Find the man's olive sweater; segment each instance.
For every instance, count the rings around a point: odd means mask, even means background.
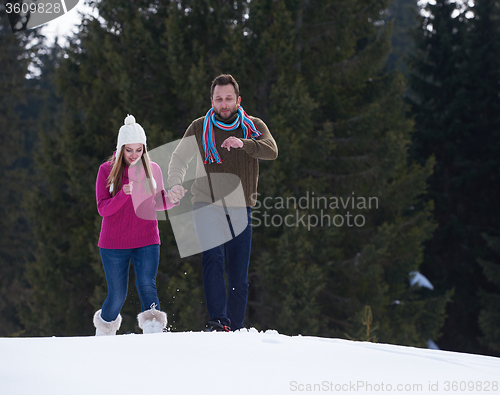
[[[223,163],[204,164],[205,154],[202,141],[204,117],[199,118],[192,122],[172,156],[169,168],[167,181],[169,186],[179,185],[183,183],[188,164],[196,154],[201,154],[197,157],[196,180],[193,184],[191,190],[194,196],[193,203],[197,202],[214,203],[232,192],[240,180],[247,206],[252,207],[256,204],[259,169],[259,159],[270,160],[277,159],[278,151],[276,143],[264,122],[258,118],[250,117],[256,127],[262,135],[255,139],[244,139],[241,126],[231,131],[224,131],[213,125],[216,147]],[[243,142],[243,148],[233,148],[229,151],[221,146],[224,140],[231,136],[235,136]],[[229,124],[236,120],[237,114],[227,120],[223,120],[216,115],[216,120]],[[237,175],[239,179],[230,175]]]

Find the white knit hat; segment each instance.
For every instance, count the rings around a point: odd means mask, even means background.
[[[121,150],[123,145],[130,144],[143,143],[146,147],[146,135],[144,130],[140,124],[136,123],[135,116],[128,114],[124,121],[124,125],[120,128],[118,136],[116,149],[117,149],[116,153],[117,157]],[[156,190],[157,185],[153,176],[152,179],[153,186]],[[109,187],[110,194],[113,190],[113,182]]]
[[[128,114],[124,121],[124,125],[120,128],[118,136],[116,150],[118,156],[121,150],[123,145],[141,143],[146,145],[146,135],[144,130],[140,124],[136,123],[135,117]]]

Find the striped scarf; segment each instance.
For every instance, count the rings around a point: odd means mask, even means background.
[[[215,140],[215,136],[213,132],[213,125],[225,131],[230,131],[234,130],[240,126],[242,127],[245,139],[254,139],[262,135],[241,106],[238,106],[237,110],[238,116],[232,124],[226,124],[215,119],[215,112],[212,107],[207,113],[204,120],[202,141],[204,150],[206,154],[204,162],[206,164],[215,162],[219,164],[223,162],[222,161],[217,151]]]

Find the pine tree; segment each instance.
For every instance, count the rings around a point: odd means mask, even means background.
[[[406,108],[401,100],[405,82],[395,73],[387,73],[384,69],[390,32],[379,20],[388,3],[371,1],[342,3],[316,1],[303,3],[271,2],[250,3],[248,26],[249,48],[260,56],[246,75],[256,75],[254,85],[261,88],[256,93],[270,91],[268,99],[256,104],[256,108],[267,108],[263,113],[278,144],[280,155],[277,161],[262,166],[260,180],[261,204],[266,197],[274,199],[270,210],[261,205],[254,213],[259,223],[255,230],[253,256],[257,257],[255,276],[258,285],[250,314],[263,327],[271,327],[290,334],[319,334],[331,336],[355,335],[363,326],[361,321],[365,306],[370,304],[381,341],[420,345],[436,335],[443,320],[443,310],[448,296],[429,296],[407,285],[408,272],[418,269],[422,256],[422,242],[429,238],[434,227],[430,218],[430,207],[420,204],[420,197],[425,191],[425,180],[430,174],[432,161],[423,166],[407,165],[407,151],[412,125],[405,117]],[[376,198],[377,208],[312,207],[312,199],[304,209],[280,206],[278,198],[297,200],[313,196],[328,198]],[[272,225],[288,215],[295,216],[295,226]],[[354,225],[353,220],[363,221],[362,227]],[[319,222],[309,227],[309,219]],[[323,215],[331,216],[329,225]]]
[[[400,72],[406,76],[409,72],[407,64],[408,58],[413,52],[414,43],[412,33],[417,28],[418,22],[418,13],[420,9],[418,5],[418,0],[393,0],[388,10],[388,20],[393,23],[393,31],[391,40],[392,50],[388,58],[388,66],[391,70],[397,68]]]
[[[467,237],[478,251],[476,255],[485,276],[476,280],[483,296],[478,321],[480,330],[483,335],[480,340],[488,347],[488,354],[500,355],[500,338],[498,333],[499,319],[498,307],[492,307],[498,299],[500,283],[498,279],[498,265],[494,266],[486,262],[491,258],[490,247],[498,255],[498,244],[500,213],[497,203],[500,197],[499,176],[498,171],[500,164],[498,153],[500,149],[500,98],[498,94],[500,87],[500,59],[496,56],[500,51],[500,27],[498,23],[500,16],[499,2],[490,0],[475,1],[471,11],[474,16],[471,20],[472,24],[469,35],[468,48],[469,57],[467,87],[469,101],[467,123],[467,139],[462,139],[460,149],[464,156],[462,186],[468,190],[471,203],[468,228],[473,228],[473,235]],[[493,236],[481,238],[481,229]],[[487,248],[482,239],[486,240]]]
[[[210,107],[210,99],[209,90],[212,80],[218,75],[233,69],[237,80],[242,82],[241,87],[242,92],[248,92],[246,79],[242,78],[241,67],[247,60],[243,51],[245,13],[248,8],[248,2],[239,0],[232,3],[217,0],[199,1],[195,0],[180,0],[171,2],[168,11],[168,16],[166,22],[166,29],[163,39],[169,48],[165,53],[165,60],[168,64],[173,85],[172,89],[176,99],[176,119],[180,136],[185,132],[187,122],[204,115]]]
[[[481,290],[482,308],[479,314],[479,326],[482,332],[481,342],[491,350],[500,351],[500,331],[498,323],[500,322],[500,295],[497,290],[500,288],[500,265],[496,262],[488,261],[478,257],[478,262],[481,266],[487,279],[495,286],[493,291]],[[490,248],[494,251],[497,256],[500,255],[500,237],[490,237],[484,234],[482,235]]]
[[[32,246],[30,234],[31,230],[23,200],[34,181],[29,171],[33,146],[34,123],[35,111],[30,111],[31,107],[38,102],[36,81],[29,67],[40,49],[40,37],[35,30],[12,33],[7,19],[4,5],[0,3],[0,61],[2,68],[0,79],[0,145],[2,149],[3,166],[0,172],[0,233],[0,317],[0,335],[4,336],[22,332],[24,328],[19,318],[19,312],[27,298],[27,286],[23,280],[23,273],[25,261],[29,256]]]
[[[31,288],[26,308],[22,312],[22,320],[29,335],[66,335],[86,332],[78,332],[79,323],[77,318],[82,312],[79,307],[85,303],[86,297],[77,291],[86,283],[84,279],[90,275],[85,269],[72,267],[71,243],[79,238],[77,229],[80,218],[78,214],[71,215],[69,209],[74,202],[69,195],[70,186],[68,170],[64,158],[64,141],[58,127],[58,122],[61,116],[62,98],[56,92],[55,76],[65,53],[56,41],[41,58],[42,66],[41,84],[44,104],[38,116],[38,146],[35,158],[34,170],[37,181],[25,199],[29,208],[36,246],[32,256],[26,264],[25,277]]]
[[[482,303],[477,296],[478,289],[488,287],[477,258],[489,255],[481,233],[488,232],[495,236],[498,232],[499,211],[495,208],[499,193],[497,185],[498,174],[498,117],[499,103],[498,92],[499,68],[498,59],[493,55],[498,47],[498,27],[494,21],[498,12],[493,2],[486,1],[478,2],[471,10],[474,14],[474,18],[467,18],[467,9],[459,10],[458,4],[438,0],[435,5],[428,5],[427,9],[431,16],[424,18],[422,28],[416,46],[420,51],[414,59],[411,89],[414,93],[413,109],[416,115],[417,132],[414,137],[413,146],[414,157],[420,160],[434,154],[436,161],[435,171],[430,180],[429,196],[435,203],[435,215],[439,227],[433,238],[427,245],[423,270],[438,289],[455,289],[454,301],[449,306],[440,347],[456,351],[488,353],[478,342],[479,333],[478,314]]]

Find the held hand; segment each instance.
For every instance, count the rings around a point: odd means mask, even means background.
[[[181,185],[174,185],[171,189],[167,191],[167,195],[171,202],[175,204],[176,203],[182,199],[187,191],[188,190],[184,189]]]
[[[123,188],[123,192],[128,195],[131,195],[133,190],[133,183],[131,182],[128,184],[124,184],[122,190]]]
[[[222,149],[223,148],[226,148],[229,152],[231,148],[241,148],[243,147],[243,143],[240,139],[233,136],[229,137],[221,144]]]

